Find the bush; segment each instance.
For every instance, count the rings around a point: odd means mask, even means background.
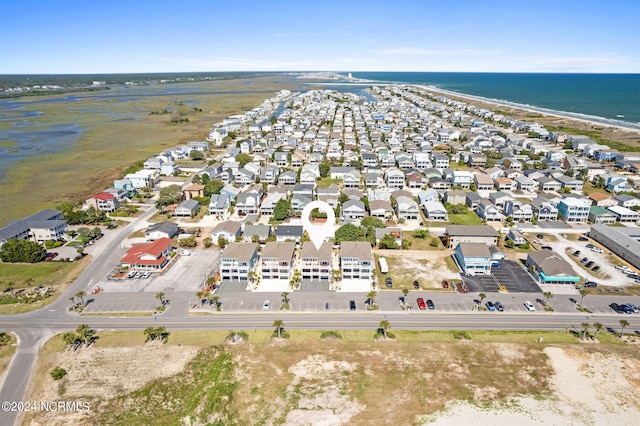
[[[242,331],[232,331],[226,336],[225,341],[230,342],[238,342],[234,339],[239,339],[240,341],[247,342],[249,338],[249,336],[246,332]]]
[[[336,331],[333,330],[329,331],[323,331],[320,337],[322,339],[330,339],[328,338],[342,339],[342,335]]]
[[[287,339],[291,338],[290,337],[290,335],[288,332],[284,331],[283,330],[280,334],[280,338]],[[278,334],[275,330],[272,334],[272,338],[278,338]]]
[[[459,340],[463,340],[461,339],[467,340],[471,340],[471,336],[465,331],[454,331],[453,334],[454,339]]]
[[[51,377],[55,380],[59,380],[63,378],[67,373],[67,371],[59,366],[56,366],[51,372]]]
[[[211,238],[209,237],[203,239],[203,245],[207,248],[211,247],[212,243],[213,243]]]

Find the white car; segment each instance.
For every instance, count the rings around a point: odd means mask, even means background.
[[[180,253],[181,256],[190,256],[191,254],[192,253],[188,250],[181,250]]]
[[[266,311],[270,310],[270,302],[269,300],[265,300],[263,304],[263,310]]]
[[[143,273],[142,276],[143,279],[146,279],[150,277],[152,273],[149,271],[147,271]]]
[[[535,244],[543,244],[543,242],[541,240],[537,239],[533,241]]]
[[[603,253],[603,250],[599,249],[601,248],[595,247],[591,249],[592,252],[599,253]]]
[[[535,311],[535,308],[533,304],[529,301],[525,301],[524,304],[524,305],[528,311],[532,312]]]

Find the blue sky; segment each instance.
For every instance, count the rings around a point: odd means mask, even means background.
[[[485,1],[416,1],[406,0],[384,1],[252,1],[194,0],[190,1],[140,0],[81,1],[73,0],[4,0],[2,8],[3,22],[0,26],[0,74],[39,73],[117,73],[142,72],[323,70],[336,71],[453,71],[486,72],[640,72],[640,34],[637,29],[640,5],[636,0],[600,1],[587,0]]]

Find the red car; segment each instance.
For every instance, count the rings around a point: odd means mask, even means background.
[[[420,310],[425,310],[426,308],[426,304],[423,298],[418,298],[417,301],[418,306]]]
[[[449,288],[449,284],[447,280],[443,280],[442,283],[443,288]]]

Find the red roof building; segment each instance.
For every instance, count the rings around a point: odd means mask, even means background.
[[[86,204],[96,209],[108,212],[112,212],[116,210],[120,207],[119,201],[114,194],[107,192],[102,192],[95,195],[90,199],[86,200]]]
[[[121,266],[136,270],[144,270],[159,271],[168,263],[170,254],[173,249],[170,238],[161,238],[148,244],[138,244],[133,246],[128,250],[126,255],[121,260]]]

